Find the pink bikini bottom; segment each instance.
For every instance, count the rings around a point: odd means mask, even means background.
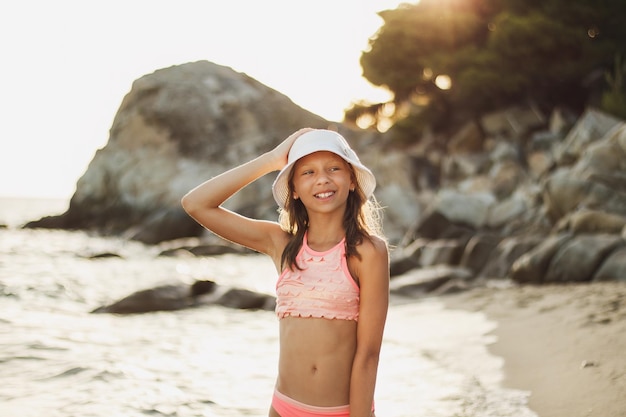
[[[349,405],[327,407],[323,407],[308,405],[295,400],[275,390],[272,401],[272,406],[277,413],[282,417],[321,417],[325,416],[332,417],[349,417],[350,414]],[[374,410],[374,406],[372,404],[372,411]]]

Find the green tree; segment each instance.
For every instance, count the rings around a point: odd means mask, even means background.
[[[390,118],[404,130],[419,129],[425,125],[441,128],[514,102],[530,100],[549,111],[552,107],[564,104],[574,109],[580,109],[585,105],[588,92],[582,86],[583,79],[594,70],[611,68],[615,54],[626,52],[626,26],[621,21],[626,14],[626,0],[421,0],[418,4],[406,5],[379,13],[384,23],[360,58],[364,77],[375,85],[386,87],[393,93],[392,103],[397,111]],[[365,114],[378,118],[383,107],[381,103],[356,105],[346,112],[346,121],[354,121]],[[442,76],[451,80],[451,86],[441,86]]]
[[[417,5],[402,5],[398,9],[384,11],[380,13],[385,23],[370,44],[370,49],[362,54],[361,61],[364,77],[375,85],[384,86],[394,94],[393,103],[398,110],[406,109],[406,103],[412,103],[419,109],[419,113],[424,116],[428,113],[430,118],[450,111],[449,93],[437,86],[437,77],[444,76],[454,79],[462,67],[461,57],[470,56],[468,49],[474,49],[474,45],[486,42],[489,32],[484,22],[498,11],[497,1],[446,0],[424,0]],[[365,113],[377,113],[381,107],[375,104],[370,106],[358,106],[346,112],[346,119],[355,118]]]
[[[619,54],[615,58],[615,62],[613,72],[607,72],[606,77],[608,88],[601,97],[601,108],[609,113],[626,120],[626,60],[625,62]]]

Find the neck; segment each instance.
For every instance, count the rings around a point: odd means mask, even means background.
[[[309,217],[309,226],[307,232],[309,242],[310,241],[322,243],[338,243],[345,235],[345,230],[343,226],[343,216],[331,215],[315,215]]]

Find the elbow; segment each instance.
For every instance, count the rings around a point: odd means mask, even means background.
[[[355,363],[359,364],[362,368],[377,368],[378,366],[380,355],[380,349],[364,349],[357,352],[355,356]]]
[[[190,201],[189,194],[187,194],[183,196],[180,201],[182,208],[187,212],[189,212],[190,205]]]
[[[198,204],[190,193],[187,193],[186,195],[181,198],[181,205],[184,210],[190,215],[192,215],[198,211]]]

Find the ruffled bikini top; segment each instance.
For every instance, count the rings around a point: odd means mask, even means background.
[[[358,321],[359,309],[360,290],[348,269],[345,248],[345,238],[331,249],[323,252],[314,251],[308,246],[307,235],[305,234],[302,246],[296,258],[297,265],[302,269],[285,269],[280,276],[276,285],[277,298],[275,311],[278,318],[291,317],[305,317],[350,320]]]

